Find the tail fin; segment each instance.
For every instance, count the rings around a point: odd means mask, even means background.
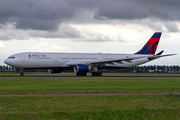
[[[154,55],[156,51],[160,38],[162,33],[160,32],[155,32],[151,38],[149,40],[144,46],[141,50],[134,54],[153,54]]]

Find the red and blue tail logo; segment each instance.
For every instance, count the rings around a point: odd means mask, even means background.
[[[149,40],[144,46],[141,50],[134,54],[153,54],[154,55],[156,51],[160,38],[162,33],[160,32],[155,32],[151,38]]]

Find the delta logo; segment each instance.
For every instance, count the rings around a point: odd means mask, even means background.
[[[47,56],[43,54],[34,54],[30,55],[29,53],[28,58],[35,57],[39,57],[43,58]]]

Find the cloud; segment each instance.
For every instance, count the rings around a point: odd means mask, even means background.
[[[4,47],[5,46],[0,40],[0,47]]]
[[[52,48],[54,49],[61,50],[64,49],[56,45],[53,45]]]
[[[180,16],[179,7],[180,1],[176,0],[161,0],[157,1],[151,0],[152,1],[144,0],[105,0],[93,0],[89,1],[75,0],[77,1],[69,0],[43,0],[43,2],[39,0],[0,0],[0,24],[12,23],[16,23],[15,26],[17,29],[30,30],[57,31],[60,24],[67,22],[67,21],[72,22],[79,22],[83,21],[90,22],[95,22],[97,20],[103,22],[108,19],[111,20],[115,19],[122,20],[131,20],[150,19],[154,19],[158,21],[180,21]],[[90,12],[93,18],[89,20],[87,19]]]
[[[33,37],[48,38],[74,38],[81,37],[81,33],[79,31],[67,24],[61,24],[58,29],[58,30],[53,32],[45,31],[38,31],[38,32],[33,30],[29,31],[29,36]]]
[[[30,38],[36,38],[34,39],[42,38],[46,39],[55,38],[62,40],[60,39],[68,39],[72,41],[81,42],[98,42],[115,41],[124,41],[120,34],[111,35],[103,33],[104,32],[99,32],[91,30],[89,31],[85,29],[86,30],[81,30],[81,31],[76,29],[76,28],[71,26],[67,24],[61,24],[58,29],[58,30],[53,32],[36,30],[26,30],[16,29],[14,24],[10,24],[10,23],[5,25],[1,25],[0,34],[0,40],[15,40],[13,39],[20,40],[27,40]],[[48,45],[40,41],[39,45],[40,43],[41,47],[43,45]]]
[[[28,37],[27,31],[22,30],[18,29],[15,28],[15,24],[13,23],[8,23],[4,24],[0,24],[0,40],[9,40],[16,39],[25,40],[26,39],[27,40],[29,36]]]
[[[40,46],[47,46],[48,44],[44,42],[40,41],[38,41]]]
[[[48,0],[44,0],[43,2],[38,0],[27,0],[23,1],[17,0],[1,0],[0,9],[0,20],[2,24],[6,23],[7,22],[16,22],[16,28],[21,29],[25,29],[44,30],[56,30],[61,23],[61,21],[72,18],[73,14],[74,14],[73,9],[73,7],[69,5],[69,3],[64,0],[52,0],[54,1]]]
[[[142,26],[150,28],[154,31],[170,32],[179,32],[179,27],[176,22],[172,21],[155,21],[148,19],[144,19],[146,20],[136,21],[135,23],[141,22]]]
[[[177,23],[180,21],[180,16],[179,7],[180,1],[176,0],[151,1],[145,0],[93,0],[89,1],[75,0],[77,1],[69,0],[46,0],[42,1],[34,0],[0,0],[0,40],[28,40],[32,38],[47,38],[70,39],[71,41],[86,42],[97,42],[116,41],[120,41],[122,42],[126,40],[119,34],[108,34],[94,30],[98,27],[93,25],[94,32],[88,31],[88,27],[84,30],[79,30],[71,24],[80,24],[85,26],[88,24],[96,25],[94,24],[118,24],[124,26],[128,24],[135,25],[141,25],[154,31],[179,32],[179,27]]]
[[[15,24],[9,23],[8,24],[2,25],[0,25],[1,29],[0,30],[0,40],[10,40],[14,39],[23,40],[28,40],[28,39],[33,37],[34,38],[74,38],[81,37],[81,33],[77,30],[69,25],[65,24],[61,24],[58,28],[58,30],[53,32],[38,30],[39,31],[35,30],[25,30],[17,29],[15,26]]]
[[[171,20],[173,21],[180,20],[179,6],[180,2],[180,1],[176,0],[170,0],[172,1],[166,0],[161,0],[157,1],[151,0],[152,1],[144,0],[113,0],[111,1],[107,0],[103,0],[103,3],[100,5],[96,14],[96,19],[98,15],[100,19],[100,17],[105,17],[109,19],[124,19],[128,20],[139,19],[144,19],[149,18],[153,19],[166,21],[167,20]]]
[[[179,28],[177,24],[175,22],[167,21],[168,22],[164,22],[164,25],[168,32],[179,32]]]
[[[124,38],[122,38],[122,36],[118,34],[119,35],[108,35],[101,33],[83,33],[82,36],[84,38],[76,41],[83,42],[81,41],[88,42],[100,42],[115,41],[124,42]]]

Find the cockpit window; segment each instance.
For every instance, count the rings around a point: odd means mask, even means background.
[[[9,59],[15,59],[15,57],[13,56],[9,57],[7,58]]]

